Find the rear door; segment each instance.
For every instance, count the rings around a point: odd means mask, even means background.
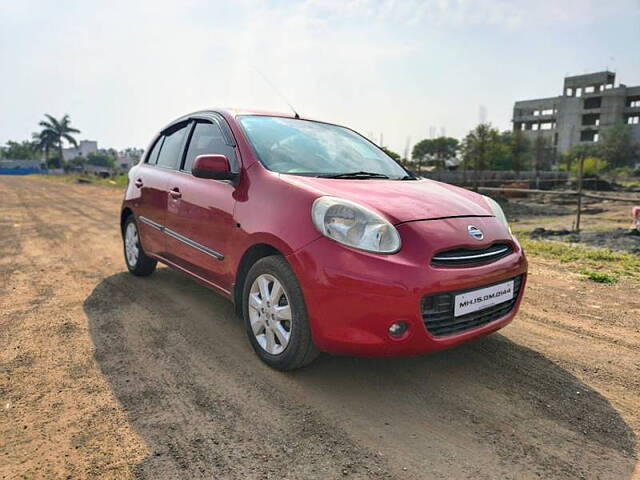
[[[160,253],[163,257],[170,259],[171,251],[166,230],[168,213],[172,199],[175,198],[176,192],[172,192],[169,186],[172,182],[172,178],[179,169],[184,153],[184,148],[187,137],[191,127],[191,121],[185,121],[173,125],[162,132],[163,136],[163,142],[156,161],[155,170],[162,179],[163,190],[162,199],[163,210],[157,221],[163,233],[163,241]]]
[[[167,229],[167,248],[171,261],[218,286],[225,291],[229,291],[232,281],[232,273],[225,257],[236,226],[233,217],[235,202],[234,195],[235,187],[231,182],[197,178],[190,174],[193,162],[197,156],[205,154],[222,154],[227,156],[233,171],[239,172],[238,158],[233,138],[221,119],[213,118],[209,120],[196,119],[191,130],[181,169],[170,176],[167,187],[170,195],[168,199],[166,223]]]
[[[158,156],[165,138],[161,134],[155,141],[149,151],[144,162],[135,168],[132,178],[133,183],[139,194],[133,203],[134,210],[136,217],[142,246],[147,253],[160,254],[164,251],[165,236],[161,229],[166,215],[167,201],[167,177],[163,170],[156,167]]]

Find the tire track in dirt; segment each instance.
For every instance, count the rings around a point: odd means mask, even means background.
[[[392,478],[631,478],[636,464],[639,401],[636,393],[638,314],[629,313],[615,321],[616,332],[629,332],[627,348],[617,348],[608,335],[584,323],[587,310],[570,297],[576,279],[567,276],[566,285],[549,283],[535,262],[523,313],[501,333],[451,351],[416,358],[372,359],[324,356],[307,369],[289,373],[274,372],[257,361],[244,335],[243,327],[227,301],[176,272],[163,268],[146,280],[125,274],[118,229],[120,193],[106,187],[65,185],[33,179],[0,177],[0,189],[8,194],[0,205],[0,219],[18,219],[20,235],[1,245],[3,275],[17,290],[0,290],[0,304],[11,308],[0,315],[0,348],[0,394],[12,407],[0,411],[0,453],[0,477],[81,478]],[[610,352],[620,355],[605,367],[593,363]],[[606,291],[608,302],[628,287],[618,286]],[[602,305],[602,317],[610,316],[616,306]],[[551,298],[558,312],[543,311]],[[563,270],[549,270],[560,277]]]

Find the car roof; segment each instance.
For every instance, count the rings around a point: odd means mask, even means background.
[[[240,108],[208,108],[186,114],[173,121],[172,123],[183,120],[191,116],[198,115],[203,115],[215,113],[225,115],[225,114],[231,117],[235,117],[243,115],[249,115],[272,116],[288,118],[302,118],[297,116],[292,112],[288,113],[264,110]]]
[[[184,114],[168,123],[162,128],[161,132],[166,130],[176,124],[193,117],[202,117],[211,119],[217,115],[225,116],[234,118],[243,115],[251,115],[270,116],[297,119],[314,120],[307,118],[298,117],[293,113],[287,113],[270,111],[253,109],[227,108],[208,108]]]
[[[212,109],[209,111],[225,112],[231,116],[250,115],[274,116],[281,117],[292,118],[296,118],[295,113],[291,112],[288,113],[272,111],[264,110],[251,109],[235,108],[219,108],[217,109]]]

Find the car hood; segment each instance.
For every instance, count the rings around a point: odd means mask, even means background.
[[[376,210],[384,215],[394,224],[411,221],[451,217],[480,216],[493,216],[491,209],[481,195],[462,188],[426,179],[405,181],[370,179],[362,180],[317,178],[282,174],[281,178],[285,181],[316,193],[318,196],[327,195],[343,198],[362,204]]]

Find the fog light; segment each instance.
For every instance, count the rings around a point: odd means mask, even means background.
[[[405,322],[394,322],[389,328],[389,334],[393,337],[401,337],[406,331],[409,325]]]

